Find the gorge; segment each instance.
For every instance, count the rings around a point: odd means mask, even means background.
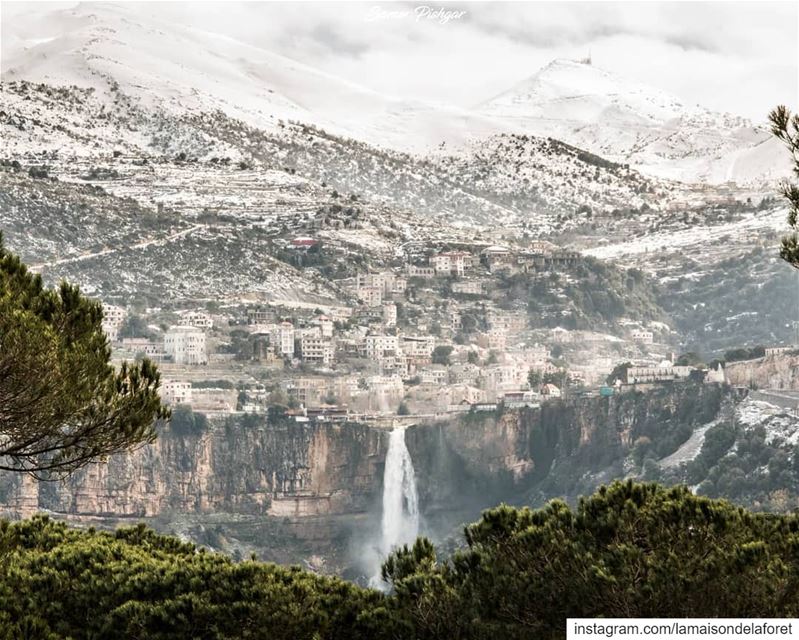
[[[0,500],[5,515],[20,518],[41,510],[74,523],[107,527],[139,521],[240,558],[254,553],[264,560],[304,564],[316,570],[366,579],[393,545],[410,541],[417,532],[445,545],[452,544],[461,524],[475,519],[481,510],[501,502],[536,505],[556,495],[570,499],[592,491],[598,484],[638,472],[631,460],[636,449],[646,440],[655,458],[672,454],[698,428],[713,421],[732,399],[730,389],[720,385],[676,384],[609,397],[578,397],[546,402],[541,407],[491,412],[474,411],[437,422],[388,431],[354,423],[299,423],[290,418],[241,415],[210,419],[205,427],[189,432],[165,426],[154,444],[82,470],[63,482],[41,482],[11,473],[0,476]]]

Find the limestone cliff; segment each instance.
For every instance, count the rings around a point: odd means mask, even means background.
[[[363,545],[378,525],[387,432],[358,424],[317,424],[280,420],[269,422],[262,416],[234,416],[209,421],[206,428],[186,431],[164,428],[155,444],[84,469],[63,482],[39,482],[13,474],[0,475],[0,499],[8,516],[24,516],[43,509],[60,517],[110,526],[126,521],[142,520],[216,548],[282,561],[306,561],[324,570],[343,570],[350,560],[348,549],[356,537]],[[489,413],[477,412],[433,424],[421,424],[407,429],[406,440],[415,468],[425,532],[434,536],[451,531],[455,524],[477,518],[479,510],[502,501],[535,503],[554,495],[574,496],[599,482],[627,473],[624,464],[632,448],[646,440],[658,455],[668,455],[688,437],[695,426],[709,421],[718,412],[725,390],[713,385],[676,385],[643,393],[631,392],[610,398],[590,397],[549,402],[538,409]]]
[[[754,385],[760,388],[791,390],[799,390],[799,354],[789,353],[770,355],[757,359],[727,363],[726,368],[726,373],[731,385],[739,386],[750,386]]]
[[[60,513],[79,515],[153,517],[170,511],[187,513],[224,512],[286,516],[307,516],[356,511],[363,508],[363,496],[371,492],[382,458],[381,433],[356,424],[327,425],[287,422],[268,424],[264,418],[243,417],[209,422],[209,428],[193,433],[176,433],[168,427],[163,429],[155,443],[129,454],[112,457],[107,464],[93,465],[73,475],[63,484],[39,483],[38,507]]]

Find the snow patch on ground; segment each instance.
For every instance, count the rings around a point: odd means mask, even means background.
[[[736,419],[738,424],[745,426],[754,426],[762,423],[779,414],[784,414],[784,410],[778,406],[764,401],[759,400],[747,399],[738,406],[736,410]]]
[[[799,417],[788,412],[783,408],[765,401],[748,398],[735,407],[735,423],[740,426],[749,429],[761,426],[767,431],[766,442],[770,444],[779,439],[789,445],[794,446],[799,445]],[[658,461],[661,468],[673,468],[695,459],[700,452],[705,439],[706,434],[711,428],[720,424],[726,420],[726,416],[720,416],[712,421],[695,429],[690,438],[673,453]]]
[[[736,411],[736,420],[738,424],[748,427],[762,426],[767,430],[766,442],[770,444],[779,439],[792,446],[799,444],[799,417],[782,407],[760,400],[747,399],[739,405]]]

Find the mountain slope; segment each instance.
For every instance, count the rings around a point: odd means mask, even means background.
[[[633,208],[663,205],[674,195],[670,184],[648,179],[628,166],[614,163],[554,139],[522,135],[497,135],[488,138],[457,155],[438,157],[434,163],[436,169],[454,183],[468,185],[471,192],[520,213],[518,218],[539,235],[556,231],[553,223],[576,212],[610,211],[621,206]],[[564,231],[561,223],[556,230]]]
[[[4,156],[27,165],[45,163],[60,177],[76,181],[96,168],[123,172],[105,187],[116,194],[170,203],[179,196],[177,176],[183,176],[182,190],[196,184],[202,191],[203,183],[186,172],[155,177],[163,163],[181,157],[207,163],[226,158],[235,163],[286,173],[345,192],[381,202],[396,209],[462,226],[528,223],[536,234],[547,232],[551,217],[589,203],[596,208],[613,209],[631,204],[655,207],[674,196],[674,185],[648,180],[636,172],[619,166],[609,171],[610,163],[558,142],[527,137],[499,136],[487,138],[473,156],[438,156],[428,159],[380,148],[306,124],[279,124],[274,130],[255,127],[222,112],[182,113],[166,108],[143,105],[117,87],[112,98],[88,89],[59,88],[16,81],[3,84],[0,119]],[[189,200],[191,207],[211,207],[231,185],[214,183],[219,191],[213,198]],[[134,165],[108,161],[113,152],[141,163]],[[240,205],[228,202],[240,215],[248,215]],[[474,172],[489,172],[493,177],[486,180]],[[253,190],[241,192],[252,201]],[[257,197],[251,206],[257,208]]]
[[[261,129],[275,129],[280,121],[294,120],[312,124],[377,145],[411,151],[426,150],[442,142],[461,143],[475,137],[504,130],[503,125],[462,109],[388,97],[285,57],[214,33],[161,22],[130,6],[91,3],[71,9],[35,14],[13,25],[4,25],[3,80],[22,79],[54,85],[72,84],[110,95],[110,89],[118,89],[143,106],[167,109],[185,114],[220,110]],[[43,40],[39,34],[52,32],[58,35]]]
[[[653,175],[690,182],[746,182],[771,181],[788,174],[789,166],[782,149],[765,128],[756,126],[741,117],[713,112],[702,107],[689,105],[665,92],[631,81],[587,63],[560,59],[552,62],[530,78],[508,91],[479,106],[477,110],[485,116],[502,121],[514,129],[542,136],[552,136],[620,163],[629,163]]]

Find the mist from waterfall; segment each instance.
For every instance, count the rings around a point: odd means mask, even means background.
[[[418,498],[413,464],[405,442],[405,427],[396,427],[390,433],[384,471],[381,534],[379,549],[382,562],[397,546],[413,543],[418,535],[419,523]],[[383,586],[379,568],[370,582],[373,586]]]

